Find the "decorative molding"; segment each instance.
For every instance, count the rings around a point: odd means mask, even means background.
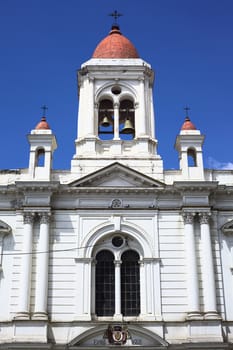
[[[210,216],[211,218],[211,213],[203,213],[205,212],[197,214],[199,215],[199,220],[201,225],[204,224],[209,224]]]
[[[111,205],[111,208],[122,208],[122,200],[117,198],[116,199],[112,199],[111,203],[110,207]]]
[[[23,216],[24,221],[24,225],[27,224],[33,224],[35,216],[35,213],[31,213],[27,212],[28,213],[24,213]]]
[[[195,212],[183,212],[182,214],[184,222],[184,224],[193,224],[194,220],[194,218],[196,214]]]
[[[0,220],[0,273],[2,270],[2,266],[3,250],[3,241],[5,236],[12,232],[12,231],[11,227],[4,222]]]
[[[51,213],[45,213],[41,212],[43,213],[38,213],[40,220],[40,224],[49,224],[51,219]]]
[[[222,231],[224,235],[233,235],[233,220],[230,221],[226,223],[221,227],[221,231]]]

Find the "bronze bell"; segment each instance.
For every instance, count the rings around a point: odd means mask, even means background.
[[[105,127],[109,127],[110,126],[110,122],[108,117],[106,116],[105,115],[100,124],[100,126]]]
[[[134,132],[134,128],[131,121],[129,120],[131,119],[126,119],[125,122],[124,126],[121,132],[124,134],[133,134]]]

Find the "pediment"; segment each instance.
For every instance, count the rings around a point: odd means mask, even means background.
[[[69,186],[76,187],[106,187],[133,188],[137,187],[144,188],[152,187],[163,188],[164,184],[163,183],[132,169],[123,165],[118,163],[115,163],[108,166],[86,176],[69,184]]]

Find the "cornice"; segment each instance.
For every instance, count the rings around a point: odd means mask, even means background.
[[[53,192],[57,190],[60,184],[58,181],[18,181],[16,182],[15,183],[15,187],[16,191],[21,192]],[[0,190],[1,192],[1,187]]]

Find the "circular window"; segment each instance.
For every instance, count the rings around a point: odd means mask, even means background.
[[[113,86],[111,90],[113,94],[118,95],[121,93],[121,88],[118,86]]]
[[[122,237],[120,236],[115,236],[114,238],[113,236],[112,242],[113,246],[117,247],[121,247],[123,245],[124,241]]]

